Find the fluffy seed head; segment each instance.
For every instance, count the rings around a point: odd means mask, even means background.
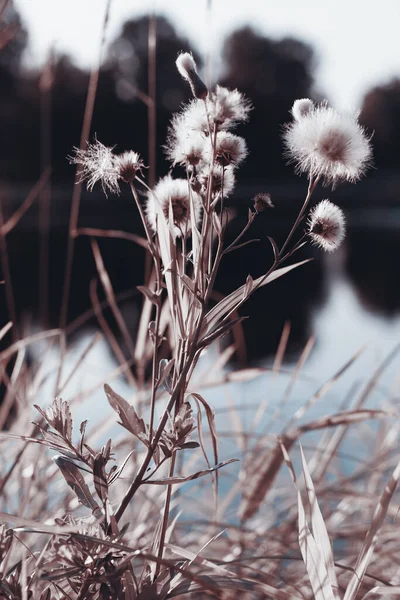
[[[209,115],[210,125],[215,125],[220,129],[229,129],[239,123],[247,120],[251,107],[250,103],[241,92],[236,89],[230,90],[217,84],[215,92],[209,95],[207,99],[207,108]]]
[[[202,186],[203,193],[206,193],[207,186],[208,186],[210,170],[211,169],[211,188],[213,194],[221,193],[224,197],[228,197],[233,191],[235,184],[235,177],[233,168],[230,166],[224,167],[217,163],[210,167],[210,164],[205,164],[199,173],[198,178]]]
[[[302,99],[299,99],[295,101],[291,110],[291,113],[294,119],[298,121],[309,113],[309,111],[313,108],[314,104],[311,99],[306,98]]]
[[[308,224],[308,234],[314,243],[326,251],[331,252],[337,249],[345,237],[345,219],[343,211],[329,200],[325,199],[315,206],[310,213]]]
[[[141,159],[139,154],[133,151],[127,151],[119,155],[115,156],[114,160],[118,175],[125,183],[129,183],[134,180],[138,172],[141,173],[141,169],[145,166]]]
[[[197,67],[192,55],[186,52],[179,55],[176,61],[177,68],[180,74],[190,85],[194,97],[203,99],[207,97],[208,92],[207,88],[197,73]]]
[[[119,194],[120,190],[118,180],[119,176],[116,168],[114,159],[113,148],[107,147],[96,139],[93,144],[89,142],[85,151],[75,147],[73,156],[68,157],[71,164],[76,164],[81,166],[81,172],[80,181],[87,181],[87,190],[92,191],[94,186],[97,182],[101,183],[104,192],[107,196],[107,190],[113,193]]]
[[[339,182],[346,180],[354,183],[362,176],[370,163],[372,154],[370,140],[358,122],[357,115],[346,113],[340,113],[325,105],[319,105],[311,108],[297,120],[287,126],[283,136],[289,158],[296,163],[297,171],[307,173],[309,177],[322,177],[326,183],[334,185]]]
[[[247,157],[247,147],[244,139],[241,137],[225,131],[217,132],[215,155],[216,162],[223,166],[231,165],[236,167]],[[211,144],[207,146],[210,148]]]
[[[194,218],[196,223],[200,221],[201,207],[201,198],[196,192],[189,188],[188,180],[182,179],[173,179],[169,174],[159,181],[153,190],[149,192],[146,210],[148,222],[155,233],[157,230],[157,216],[161,210],[168,222],[169,218],[170,208],[171,205],[174,224],[173,225],[173,232],[175,237],[181,237],[182,235],[189,234],[191,230],[190,201],[191,194],[194,211]]]
[[[200,131],[186,129],[184,122],[180,118],[179,114],[173,118],[165,148],[167,156],[174,165],[179,164],[183,166],[192,167],[197,166],[201,160],[205,160],[205,154],[204,152],[206,139],[204,134]]]
[[[253,198],[254,206],[256,212],[262,212],[269,208],[274,208],[274,205],[271,200],[271,195],[268,193],[259,193]]]

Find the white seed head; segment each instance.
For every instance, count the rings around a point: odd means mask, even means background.
[[[343,211],[337,206],[327,199],[325,199],[315,206],[310,212],[308,224],[308,234],[314,243],[326,251],[331,252],[335,250],[339,247],[345,236],[345,219]]]
[[[240,93],[237,89],[233,90],[217,85],[215,92],[209,95],[207,99],[207,108],[209,115],[210,125],[216,125],[218,129],[228,129],[238,124],[247,120],[251,107],[250,103],[241,92]]]
[[[346,180],[354,183],[362,176],[370,164],[372,154],[370,140],[354,114],[346,113],[340,113],[325,105],[320,105],[312,108],[298,120],[288,125],[284,133],[284,140],[289,158],[296,163],[297,171],[307,173],[309,177],[322,177],[326,184],[334,184]]]
[[[175,237],[181,237],[191,232],[190,195],[194,209],[194,221],[199,224],[201,213],[201,199],[199,195],[189,187],[188,181],[184,179],[173,179],[169,174],[158,182],[152,191],[148,193],[148,197],[146,209],[147,218],[150,225],[154,232],[157,232],[158,220],[158,215],[161,210],[168,222],[169,217],[170,207],[171,205],[174,223],[173,230]]]
[[[175,130],[178,136],[183,134],[190,135],[190,132],[195,131],[203,132],[205,134],[209,134],[209,126],[206,105],[204,102],[198,99],[194,99],[185,106],[181,112],[175,115],[172,120],[171,129]],[[178,132],[183,129],[182,133]]]
[[[299,99],[295,101],[291,110],[291,113],[294,119],[298,121],[306,115],[312,109],[314,105],[313,101],[307,98]]]
[[[113,193],[120,194],[120,189],[118,181],[119,176],[115,164],[115,158],[111,148],[104,145],[96,139],[93,143],[88,143],[87,147],[84,151],[78,148],[74,148],[75,154],[69,158],[71,164],[76,164],[81,166],[81,174],[80,181],[87,181],[87,189],[91,191],[96,183],[100,182],[104,192],[107,196],[107,190]]]
[[[183,166],[192,167],[197,166],[199,162],[205,159],[205,144],[206,140],[205,135],[201,131],[191,130],[185,127],[185,123],[180,120],[178,115],[173,118],[165,148],[167,156],[174,165],[179,164]]]
[[[198,175],[198,179],[205,194],[209,183],[210,168],[211,170],[211,189],[213,194],[215,195],[219,193],[224,197],[228,197],[233,192],[235,185],[235,177],[233,168],[230,166],[224,167],[217,163],[211,167],[208,163],[204,164]]]
[[[217,163],[223,166],[231,165],[231,166],[236,167],[247,157],[247,147],[244,139],[241,137],[225,131],[217,132],[215,152],[215,159]],[[207,146],[208,151],[212,154],[212,143]]]
[[[117,169],[118,175],[120,179],[127,183],[132,182],[135,178],[138,172],[141,173],[141,169],[145,166],[141,159],[139,154],[133,151],[127,151],[123,153],[114,157],[115,168]]]

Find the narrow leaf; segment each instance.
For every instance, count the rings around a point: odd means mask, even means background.
[[[94,513],[101,512],[99,507],[92,495],[79,469],[70,462],[65,460],[62,456],[58,456],[53,459],[59,468],[67,483],[75,493],[81,503],[88,508],[90,508]]]
[[[162,485],[178,484],[190,481],[202,477],[215,471],[225,466],[234,462],[238,462],[238,459],[229,459],[218,464],[208,469],[197,472],[187,476],[182,476],[166,477],[161,479],[155,480],[149,480],[145,482],[149,484]]]

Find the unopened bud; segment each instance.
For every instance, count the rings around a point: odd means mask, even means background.
[[[202,99],[206,98],[208,94],[208,89],[197,73],[197,67],[192,55],[189,53],[181,53],[176,60],[176,65],[178,70],[181,75],[189,84],[194,97]]]
[[[259,193],[253,198],[254,206],[256,212],[262,212],[269,208],[274,208],[274,204],[272,203],[270,194],[268,193]]]

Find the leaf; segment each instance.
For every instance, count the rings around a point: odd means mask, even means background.
[[[333,592],[329,581],[329,577],[325,567],[323,557],[312,535],[306,520],[303,503],[302,503],[300,491],[298,491],[298,512],[299,534],[299,543],[300,549],[307,571],[312,589],[313,589],[315,600],[334,600]]]
[[[247,283],[246,283],[224,298],[205,315],[202,331],[202,336],[204,336],[224,317],[229,313],[243,300],[243,296]],[[294,269],[309,262],[309,259],[275,270],[267,276],[264,275],[256,279],[253,283],[252,290],[249,292],[251,293],[255,286],[262,287],[268,284],[284,275]]]
[[[106,462],[102,453],[98,453],[94,459],[93,464],[93,482],[97,493],[103,504],[107,501],[108,497],[108,488],[107,477],[105,467]]]
[[[204,348],[209,345],[217,339],[221,339],[230,332],[233,328],[241,323],[249,317],[244,316],[236,319],[231,320],[219,327],[201,340],[201,344]]]
[[[199,447],[200,445],[198,442],[194,441],[190,441],[184,443],[177,448],[178,450],[189,449],[194,449]]]
[[[74,465],[60,456],[52,458],[59,468],[67,483],[75,493],[81,503],[92,510],[94,514],[101,514],[100,508],[94,499],[79,469]]]
[[[44,411],[37,405],[33,405],[49,425],[59,433],[64,438],[71,442],[72,434],[72,417],[68,403],[60,398],[56,398],[50,406]]]
[[[174,427],[176,435],[178,441],[185,441],[185,438],[193,431],[194,427],[194,419],[192,413],[192,408],[189,402],[185,401],[182,405],[174,419]]]
[[[119,416],[121,425],[147,445],[148,443],[145,426],[143,419],[139,418],[133,406],[130,404],[112,389],[109,385],[105,384],[104,389],[108,400],[112,408],[116,411]]]
[[[172,391],[172,382],[170,374],[173,367],[175,363],[175,359],[168,360],[166,359],[161,359],[159,364],[158,375],[158,386],[163,386],[171,395]]]
[[[148,484],[163,485],[178,484],[190,481],[202,477],[215,471],[227,465],[238,461],[238,459],[229,459],[218,464],[208,469],[197,472],[187,476],[182,476],[166,477],[161,479],[155,480],[147,480],[146,483]]]

